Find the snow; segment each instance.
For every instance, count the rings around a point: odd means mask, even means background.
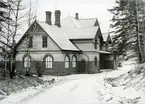
[[[94,19],[95,18],[89,19],[85,19],[77,20],[73,17],[69,16],[68,17],[64,19],[61,21],[61,26],[63,27],[59,28],[64,31],[70,40],[71,39],[94,39],[97,32],[99,28],[98,26],[94,26],[95,23],[97,19],[96,18]],[[82,26],[83,25],[84,25],[84,27]],[[81,24],[82,23],[82,25]]]
[[[108,33],[104,33],[102,34],[104,42],[106,42],[109,34]]]
[[[145,79],[141,76],[143,76],[141,72],[136,74],[137,63],[133,61],[123,62],[123,67],[119,68],[119,70],[107,71],[109,70],[104,70],[104,72],[95,74],[80,74],[64,76],[48,76],[46,75],[42,77],[43,80],[47,82],[51,79],[55,79],[54,84],[49,85],[51,84],[46,83],[45,85],[41,85],[35,88],[31,88],[21,92],[9,96],[0,102],[0,104],[39,104],[41,103],[46,104],[50,103],[51,104],[145,104],[145,95],[144,91],[145,83]]]
[[[51,26],[44,22],[38,21],[37,20],[38,23],[44,30],[51,38],[55,43],[56,41],[56,43],[61,49],[66,50],[80,51],[69,39],[68,37],[63,30],[54,25],[51,25]]]
[[[62,27],[66,27],[69,28],[67,27],[72,28],[82,28],[82,27],[78,20],[77,20],[73,17],[71,16],[69,16],[65,18],[61,21],[61,25]]]
[[[61,29],[66,32],[67,35],[69,39],[94,39],[99,28],[97,25],[96,27],[82,28],[64,28],[62,27]]]
[[[87,19],[80,19],[78,20],[82,26],[83,27],[94,27],[94,26],[96,22],[97,20],[98,22],[97,18],[89,18]]]

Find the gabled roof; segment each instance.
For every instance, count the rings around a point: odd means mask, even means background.
[[[67,28],[65,27],[70,28],[82,28],[82,27],[78,20],[77,20],[73,17],[70,16],[65,18],[61,21],[61,26]]]
[[[63,28],[62,27],[63,31],[65,31],[69,39],[94,39],[99,28],[98,25],[97,27],[85,28]]]
[[[106,42],[108,37],[108,33],[102,33],[104,43],[105,42]]]
[[[78,20],[82,26],[83,27],[93,27],[97,24],[95,23],[99,21],[98,20],[97,18],[89,18],[87,19],[80,19]]]
[[[61,30],[63,29],[56,27],[58,26],[52,25],[51,26],[44,22],[37,21],[37,23],[43,28],[41,29],[45,29],[44,30],[53,40],[62,50],[67,50],[80,51],[69,39],[64,31]]]
[[[100,29],[99,25],[95,25],[97,22],[98,24],[98,22],[97,18],[88,19],[84,19],[78,20],[73,17],[70,17],[70,16],[66,18],[61,21],[61,26],[60,28],[54,25],[48,25],[47,23],[39,21],[34,21],[40,25],[40,26],[48,35],[56,44],[60,49],[65,50],[78,51],[82,51],[76,47],[75,44],[72,43],[71,40],[76,39],[74,40],[79,39],[94,39],[97,33],[100,31],[100,35],[104,37],[103,38],[104,40],[108,40],[107,39],[106,35],[102,35]],[[21,43],[20,42],[24,39],[25,35],[25,33],[22,38],[20,40],[16,46],[19,46],[17,45]]]
[[[81,19],[78,20],[73,17],[70,16],[66,18],[61,21],[61,27],[62,25],[61,30],[62,28],[63,32],[64,30],[69,39],[94,39],[97,32],[99,28],[99,26],[94,26],[97,20],[97,18],[82,19],[80,20]]]
[[[102,33],[103,39],[104,43],[105,42],[109,39],[111,40],[111,36],[107,33]]]

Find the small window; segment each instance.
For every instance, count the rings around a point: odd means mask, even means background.
[[[24,67],[26,68],[30,68],[30,66],[31,60],[29,56],[26,56],[24,59]]]
[[[70,63],[69,58],[67,55],[65,58],[65,68],[69,68],[69,61]]]
[[[28,44],[28,48],[32,48],[33,46],[33,37],[31,36],[29,36]]]
[[[97,49],[97,40],[95,38],[94,48]]]
[[[72,59],[72,67],[75,68],[76,68],[77,62],[77,60],[75,56],[73,56]]]
[[[54,59],[50,56],[47,56],[45,59],[45,68],[52,68],[53,60]]]
[[[47,36],[42,36],[42,47],[45,48],[47,47]]]
[[[94,60],[95,66],[97,66],[97,57],[95,57]]]

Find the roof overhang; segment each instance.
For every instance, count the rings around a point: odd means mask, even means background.
[[[99,53],[104,54],[113,54],[111,52],[105,51],[99,51]]]

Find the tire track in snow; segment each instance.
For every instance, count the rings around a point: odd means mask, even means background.
[[[77,84],[73,86],[70,90],[70,92],[75,90],[79,85],[80,84]]]

